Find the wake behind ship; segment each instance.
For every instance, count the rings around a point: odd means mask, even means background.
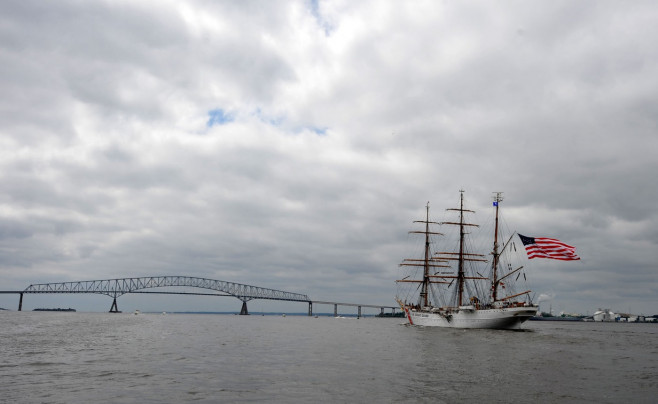
[[[460,204],[458,208],[447,210],[457,212],[458,220],[453,222],[431,222],[429,216],[429,202],[426,208],[426,219],[414,222],[424,224],[424,230],[409,232],[424,235],[425,240],[424,257],[415,259],[406,259],[399,265],[408,269],[422,269],[422,278],[410,279],[411,274],[397,281],[399,286],[410,285],[412,290],[402,297],[399,291],[396,298],[411,325],[463,328],[520,329],[522,323],[537,314],[538,306],[531,301],[530,290],[518,292],[516,285],[522,275],[526,279],[522,266],[515,266],[510,260],[514,255],[512,249],[512,234],[502,247],[499,246],[499,208],[503,199],[501,193],[496,193],[494,197],[495,219],[491,262],[483,255],[470,251],[469,230],[479,225],[466,222],[465,214],[474,212],[464,208],[464,191],[460,191]],[[459,230],[455,250],[433,251],[431,239],[444,234],[431,230],[433,226],[455,226]],[[413,297],[415,289],[417,296]]]

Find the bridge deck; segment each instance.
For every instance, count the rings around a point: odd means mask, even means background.
[[[128,293],[194,295],[235,297],[243,301],[241,314],[248,314],[246,302],[250,300],[259,299],[304,302],[309,303],[309,315],[312,315],[312,304],[321,304],[334,305],[334,314],[337,314],[337,306],[349,306],[358,308],[358,314],[360,318],[362,308],[379,308],[383,314],[384,309],[391,309],[395,312],[396,306],[391,306],[323,301],[312,301],[307,295],[212,279],[183,276],[159,276],[155,277],[123,278],[99,280],[34,284],[21,291],[0,291],[3,294],[20,294],[19,306],[18,311],[22,310],[23,294],[68,293],[81,293],[102,294],[114,298],[110,312],[118,312],[117,303],[117,297]],[[165,287],[189,287],[213,290],[213,293],[142,290]]]
[[[318,304],[335,305],[344,306],[359,307],[376,308],[395,309],[400,307],[398,306],[394,306],[374,305],[370,304],[350,303],[337,302],[323,301],[312,301],[309,303]]]

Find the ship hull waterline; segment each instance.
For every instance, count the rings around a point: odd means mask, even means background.
[[[432,327],[490,329],[497,329],[516,330],[521,329],[521,325],[532,317],[537,314],[538,306],[525,306],[521,307],[495,308],[474,310],[464,309],[455,310],[449,313],[442,313],[411,309],[407,307],[404,308],[407,319],[411,325],[417,326]]]

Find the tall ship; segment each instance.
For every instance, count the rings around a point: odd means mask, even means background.
[[[499,230],[499,210],[503,198],[500,192],[494,193],[493,204],[495,215],[493,227],[493,247],[489,256],[473,251],[470,233],[479,225],[467,222],[467,215],[475,212],[464,208],[464,193],[462,189],[458,208],[447,209],[458,216],[455,221],[441,222],[430,221],[429,202],[426,208],[425,220],[414,221],[423,225],[424,229],[409,232],[425,236],[424,256],[414,259],[405,259],[399,266],[417,274],[414,279],[411,274],[397,281],[399,290],[396,299],[404,311],[409,324],[419,326],[496,329],[519,329],[524,322],[537,314],[538,306],[532,302],[531,290],[519,291],[518,287],[526,280],[524,266],[514,262],[514,256],[518,257],[512,235],[503,240]],[[434,229],[440,226],[450,228],[455,236],[453,248],[434,249],[434,240],[444,235]],[[436,245],[450,245],[447,240]],[[405,288],[406,294],[399,293]]]

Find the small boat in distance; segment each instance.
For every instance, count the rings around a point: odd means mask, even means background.
[[[406,259],[399,265],[403,267],[422,268],[422,279],[410,279],[410,275],[396,281],[399,286],[411,285],[417,296],[409,292],[403,298],[399,291],[396,299],[405,313],[410,325],[461,328],[512,329],[520,329],[522,323],[534,316],[538,310],[538,305],[531,303],[530,290],[516,292],[515,285],[522,273],[524,279],[523,266],[514,267],[508,260],[513,233],[500,249],[499,244],[499,210],[502,199],[502,193],[495,193],[493,205],[495,209],[494,237],[491,263],[484,255],[469,250],[470,243],[467,239],[469,229],[478,225],[466,222],[465,214],[474,212],[464,208],[464,191],[460,191],[460,206],[449,210],[458,212],[458,221],[440,223],[430,221],[428,202],[425,220],[414,222],[424,224],[424,230],[410,232],[424,235],[425,242],[424,257],[417,259]],[[458,233],[455,250],[432,251],[431,239],[444,234],[430,230],[432,226],[457,226]]]

